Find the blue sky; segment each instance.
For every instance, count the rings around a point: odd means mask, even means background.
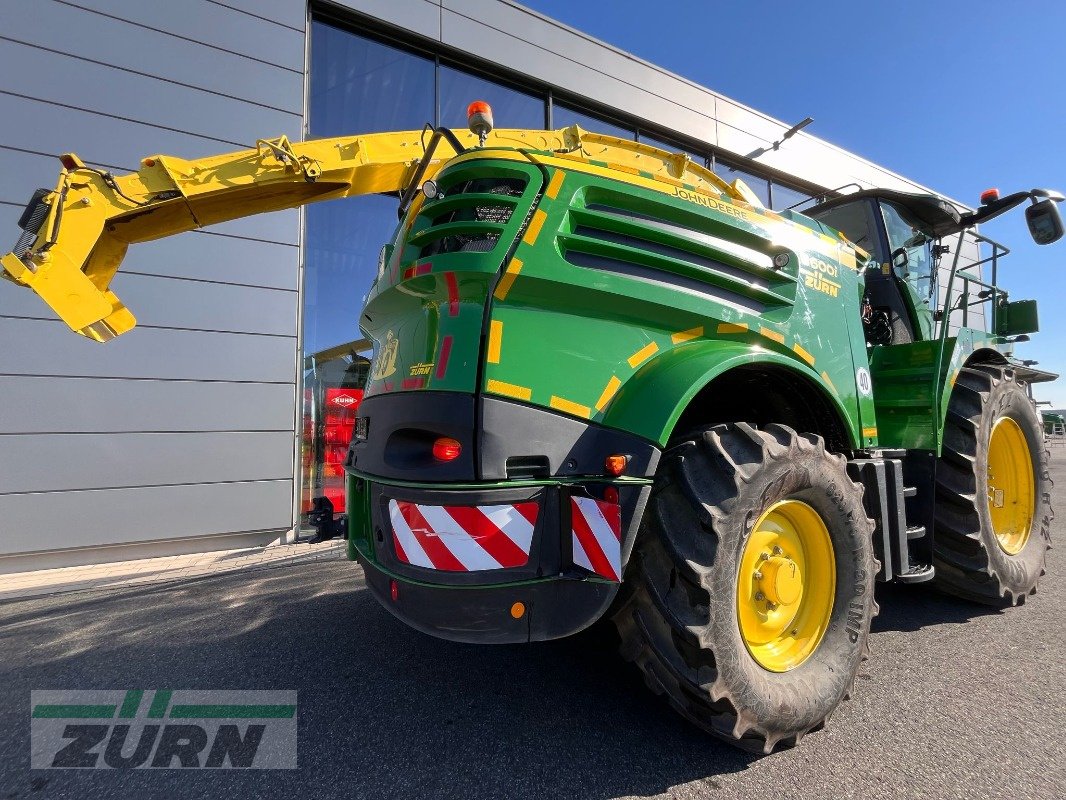
[[[738,2],[666,0],[653,7],[632,2],[524,0],[527,6],[781,120],[792,123],[811,115],[816,122],[806,131],[959,200],[976,205],[981,191],[994,185],[1004,193],[1041,186],[1066,190],[1066,62],[1060,54],[1066,32],[1066,2],[1051,0],[1016,3],[987,0],[897,0],[875,3],[833,0]],[[984,226],[982,233],[1011,247],[1012,253],[1001,266],[999,282],[1010,291],[1012,299],[1039,299],[1042,332],[1015,350],[1018,357],[1038,359],[1041,368],[1066,374],[1066,239],[1045,248],[1031,243],[1020,209]],[[1037,388],[1037,396],[1066,409],[1066,379]]]

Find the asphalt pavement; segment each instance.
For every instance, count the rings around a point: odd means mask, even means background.
[[[762,758],[743,754],[685,724],[645,689],[636,672],[613,653],[609,634],[595,630],[567,640],[524,646],[473,646],[442,642],[408,629],[379,607],[365,590],[358,566],[344,562],[313,563],[191,580],[185,584],[114,589],[0,603],[0,798],[313,798],[678,797],[827,798],[1061,798],[1066,796],[1066,547],[1050,551],[1048,569],[1038,594],[1021,607],[1000,612],[942,596],[927,587],[881,587],[870,660],[864,666],[853,698],[840,708],[825,730],[806,737],[799,747]],[[98,770],[29,770],[30,689],[133,688],[298,689],[299,769],[282,771]],[[1052,460],[1060,514],[1053,527],[1053,540],[1066,542],[1066,452]]]

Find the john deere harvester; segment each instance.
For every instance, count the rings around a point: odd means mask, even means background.
[[[20,222],[26,233],[2,262],[9,278],[33,288],[75,331],[104,342],[133,328],[135,319],[108,287],[128,245],[241,216],[357,194],[397,193],[400,223],[380,253],[376,282],[351,322],[375,342],[375,356],[346,463],[350,556],[362,563],[368,587],[388,611],[425,633],[466,642],[526,642],[568,636],[605,617],[616,624],[623,653],[685,718],[736,745],[767,752],[821,726],[851,689],[867,647],[876,582],[932,582],[948,592],[989,604],[1015,605],[1034,592],[1044,567],[1052,511],[1041,424],[1025,383],[1052,378],[1012,359],[1013,342],[1038,329],[1034,301],[1012,301],[994,282],[1003,247],[986,243],[985,273],[959,258],[976,225],[1024,202],[1033,238],[1047,244],[1062,237],[1057,194],[1041,190],[985,197],[977,211],[962,211],[937,197],[876,190],[835,197],[803,214],[766,210],[740,180],[730,185],[685,156],[579,130],[491,132],[491,110],[474,103],[469,134],[443,129],[313,141],[261,140],[256,149],[195,161],[153,155],[133,174],[115,177],[66,154],[57,187],[36,192]],[[967,324],[982,304],[986,327]]]

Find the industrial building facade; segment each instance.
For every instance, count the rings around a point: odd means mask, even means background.
[[[378,251],[396,223],[396,198],[370,196],[249,218],[133,248],[112,286],[139,318],[136,330],[104,346],[75,336],[30,292],[0,283],[0,572],[292,541],[312,497],[324,494],[341,503],[341,460],[370,354],[357,328],[358,312],[375,273]],[[253,146],[260,136],[314,137],[421,128],[426,122],[465,128],[465,108],[472,99],[488,100],[501,127],[557,128],[573,124],[689,153],[728,180],[743,179],[769,208],[782,209],[845,185],[922,190],[912,182],[803,132],[774,148],[789,126],[507,0],[351,0],[307,5],[306,0],[187,0],[181,3],[144,3],[139,0],[41,0],[7,8],[0,43],[0,71],[12,77],[0,91],[0,227],[15,241],[18,218],[33,188],[54,183],[58,154],[73,149],[86,161],[112,171],[132,171],[144,156],[160,152],[191,158]]]

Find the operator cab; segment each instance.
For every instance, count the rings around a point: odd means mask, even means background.
[[[933,330],[933,313],[937,300],[937,268],[940,256],[947,251],[938,245],[939,238],[958,228],[961,216],[958,210],[948,202],[934,196],[877,189],[862,191],[824,202],[802,213],[841,232],[854,244],[867,251],[871,257],[865,276],[866,290],[863,301],[863,322],[867,343],[874,345],[891,345],[931,339]]]

